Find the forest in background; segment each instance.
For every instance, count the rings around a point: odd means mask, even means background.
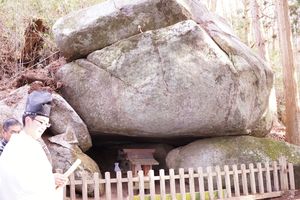
[[[14,86],[11,84],[13,80],[25,73],[27,69],[43,68],[53,62],[58,61],[57,65],[64,62],[60,60],[61,57],[54,41],[51,30],[53,25],[57,19],[79,9],[103,2],[103,0],[12,0],[0,0],[0,92],[5,91]],[[266,60],[275,73],[275,85],[279,107],[279,111],[281,110],[280,106],[283,101],[283,78],[282,65],[280,59],[280,55],[278,31],[276,16],[275,0],[202,0],[201,2],[205,3],[210,11],[215,12],[226,19],[240,39],[260,55],[261,45],[265,50],[263,53]],[[288,0],[289,4],[289,11],[292,34],[292,40],[294,55],[294,62],[298,71],[298,80],[300,80],[300,4],[300,0]],[[26,31],[34,19],[38,19],[42,20],[44,29],[38,34],[42,37],[43,43],[36,55],[29,58],[30,60],[24,60],[22,53],[26,47]],[[257,42],[255,35],[259,28],[261,35],[261,41]],[[27,64],[32,61],[31,65]]]
[[[262,35],[262,42],[265,46],[266,50],[265,55],[267,61],[274,71],[275,73],[275,85],[277,93],[282,93],[283,87],[282,70],[282,66],[279,55],[280,51],[279,47],[278,26],[276,18],[276,12],[275,0],[207,0],[206,4],[210,10],[217,13],[226,19],[240,39],[255,51],[258,52],[258,45],[255,39],[255,29],[253,25],[258,21]],[[300,0],[288,0],[289,4],[289,10],[292,33],[292,43],[295,56],[294,56],[298,71],[298,81],[300,76],[299,70],[300,66]],[[253,12],[257,12],[258,18],[253,17]],[[256,2],[258,7],[257,11],[255,11],[255,6],[253,2]]]

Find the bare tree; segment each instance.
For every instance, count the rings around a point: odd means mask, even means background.
[[[291,41],[291,28],[289,16],[288,4],[288,0],[277,0],[276,3],[277,17],[279,33],[279,37],[281,57],[283,67],[284,83],[285,104],[286,112],[286,131],[287,129],[286,137],[288,142],[298,145],[300,145],[300,126],[299,103],[299,96],[297,88],[297,76],[296,69],[294,64],[294,60]]]
[[[216,12],[217,0],[210,0],[211,5],[210,3],[210,9],[212,12]]]
[[[245,0],[241,1],[243,2],[244,9],[242,10],[244,11],[243,14],[244,23],[243,28],[244,28],[243,33],[244,37],[244,41],[248,46],[249,44],[249,39],[248,35],[249,31],[249,26],[250,24],[248,16],[249,4],[249,0]]]
[[[259,55],[265,60],[267,60],[266,51],[265,41],[262,35],[262,28],[260,22],[259,8],[258,4],[256,0],[250,0],[251,17],[252,21],[252,25],[255,41],[255,43],[258,49]]]

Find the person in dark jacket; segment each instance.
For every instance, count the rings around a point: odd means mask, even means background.
[[[17,134],[21,131],[22,127],[22,125],[17,119],[13,118],[10,118],[6,120],[3,122],[3,124],[2,139],[0,141],[0,155],[1,155],[4,149],[4,148],[9,141],[12,135],[13,134]]]

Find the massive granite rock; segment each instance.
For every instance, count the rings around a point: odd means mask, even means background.
[[[140,33],[142,31],[157,29],[171,25],[188,18],[184,15],[185,9],[174,1],[170,0],[109,0],[102,3],[70,14],[58,20],[53,27],[53,31],[55,38],[57,44],[64,56],[69,60],[83,57],[92,52],[110,45],[118,41]]]
[[[58,94],[54,93],[53,96],[52,109],[50,117],[50,121],[52,125],[50,128],[51,132],[55,135],[60,134],[65,132],[67,125],[74,127],[74,132],[79,142],[79,147],[84,151],[88,150],[92,145],[91,138],[85,124],[69,104]],[[2,123],[5,119],[13,117],[17,119],[22,123],[22,116],[24,112],[29,89],[30,87],[27,85],[17,89],[11,93],[5,98],[0,101],[0,111],[1,109],[0,118],[0,125],[2,129]]]
[[[255,56],[247,46],[234,45],[239,43],[235,37],[229,37],[221,44],[217,43],[202,27],[191,20],[187,20],[168,27],[153,31],[148,31],[117,42],[112,45],[92,53],[85,59],[76,60],[60,68],[56,75],[65,83],[62,92],[64,97],[84,120],[92,133],[112,133],[131,136],[154,137],[200,136],[204,137],[241,134],[248,134],[258,121],[266,110],[273,78],[271,71],[262,60]]]
[[[277,108],[277,104],[275,90],[274,85],[270,93],[268,106],[267,108],[260,119],[259,119],[257,123],[255,123],[255,128],[254,125],[251,129],[251,135],[258,137],[263,137],[267,135],[271,130],[273,128],[274,124],[278,123]]]
[[[232,61],[235,67],[241,66],[245,59],[247,63],[252,63],[253,71],[255,74],[264,72],[256,69],[262,67],[262,65],[265,65],[264,61],[256,54],[252,51],[236,36],[231,28],[225,20],[219,16],[213,13],[209,12],[205,5],[201,1],[187,0],[175,0],[188,11],[190,18],[197,22],[210,36],[218,45],[228,56]],[[268,134],[271,128],[274,121],[276,121],[276,106],[274,108],[274,101],[276,105],[276,98],[275,93],[270,96],[269,100],[269,104],[261,118],[257,121],[259,122],[253,124],[250,129],[253,135],[260,137],[262,137]],[[273,78],[267,79],[268,85],[272,84]],[[270,73],[271,70],[266,70],[266,73]],[[270,77],[270,74],[266,75]]]
[[[300,185],[300,147],[288,143],[265,138],[258,138],[250,136],[232,136],[230,137],[220,137],[198,140],[187,145],[174,149],[167,154],[166,162],[168,167],[176,169],[181,168],[186,168],[184,169],[212,166],[220,165],[219,166],[238,164],[236,165],[254,163],[278,160],[283,155],[287,160],[295,165],[295,179],[298,186],[297,189]]]

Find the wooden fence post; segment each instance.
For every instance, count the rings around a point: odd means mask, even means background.
[[[150,198],[151,200],[155,200],[155,184],[154,175],[154,171],[152,170],[150,170],[148,174],[149,176],[149,180],[150,194]]]
[[[206,169],[207,173],[208,187],[209,197],[210,199],[214,199],[214,193],[213,182],[212,171],[211,166],[208,166]]]
[[[227,198],[231,198],[232,196],[231,191],[231,187],[230,178],[229,169],[228,165],[226,165],[224,166],[225,178],[225,182],[226,190]]]
[[[242,179],[243,195],[247,195],[249,194],[248,189],[248,183],[247,179],[246,166],[245,164],[241,164],[242,178]]]
[[[174,169],[169,169],[170,181],[170,188],[171,196],[172,200],[176,200],[176,191],[175,182],[175,178]]]
[[[252,163],[249,164],[250,176],[250,182],[251,190],[251,194],[256,194],[256,187],[255,176],[254,167]]]
[[[160,180],[160,195],[162,200],[166,200],[166,194],[165,179],[165,174],[163,169],[161,169],[159,170]]]
[[[132,171],[127,171],[128,185],[128,195],[129,199],[133,199],[134,194],[133,191],[133,178]]]
[[[70,196],[71,200],[76,200],[76,196],[75,185],[75,176],[73,172],[70,176]]]
[[[122,176],[121,171],[117,171],[116,173],[117,183],[117,199],[119,200],[123,200],[123,196],[122,181]]]
[[[219,166],[216,166],[215,168],[216,174],[217,184],[218,198],[221,199],[223,198],[222,181],[221,170]]]
[[[181,198],[182,200],[186,200],[186,194],[185,185],[184,170],[185,169],[181,168],[179,170],[179,176],[180,188]]]
[[[270,167],[269,162],[265,162],[264,164],[266,171],[266,179],[267,191],[268,193],[272,192],[271,182]]]
[[[205,195],[204,186],[203,171],[202,167],[198,167],[200,168],[197,168],[198,178],[199,188],[200,198],[201,200],[205,200]]]
[[[104,199],[108,200],[111,200],[111,185],[110,176],[110,172],[105,172],[105,184],[106,198]]]
[[[82,173],[82,200],[88,200],[87,184],[87,174],[84,170]]]
[[[292,163],[289,163],[288,166],[289,173],[290,187],[291,190],[295,190],[295,181],[294,172],[294,168]]]
[[[265,193],[264,192],[264,189],[263,176],[262,168],[261,163],[257,163],[258,175],[259,192],[261,194]]]
[[[145,198],[145,193],[144,188],[145,190],[144,185],[144,173],[141,169],[140,171],[139,169],[138,174],[139,180],[138,178],[139,184],[139,192],[140,200],[144,200]]]
[[[292,163],[288,163],[289,178],[290,184],[290,188],[291,190],[295,190],[295,184],[294,173],[293,164]]]
[[[240,196],[240,191],[239,182],[239,178],[238,174],[237,165],[234,165],[232,166],[233,172],[234,188],[235,192],[235,196],[238,197]]]
[[[288,186],[288,180],[287,167],[287,163],[285,158],[284,157],[280,157],[282,158],[279,158],[280,170],[280,178],[281,190],[286,191],[287,191],[289,187]]]
[[[189,168],[188,170],[189,176],[189,187],[191,198],[193,200],[197,199],[196,198],[195,194],[195,190],[194,175],[194,170],[193,168]]]
[[[100,185],[99,174],[97,171],[96,174],[95,172],[93,176],[94,184],[94,200],[100,200]]]
[[[278,171],[277,162],[275,161],[272,162],[273,172],[274,186],[275,191],[279,191],[279,184],[278,175]]]

